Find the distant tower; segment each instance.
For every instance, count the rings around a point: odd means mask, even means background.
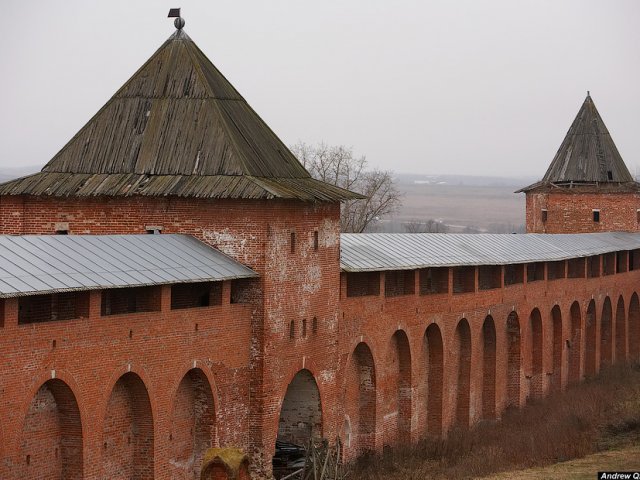
[[[580,233],[610,231],[640,231],[640,184],[634,180],[618,151],[588,92],[587,96],[560,147],[542,180],[517,191],[526,193],[526,225],[528,233]]]

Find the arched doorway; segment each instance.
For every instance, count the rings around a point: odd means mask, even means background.
[[[433,323],[426,330],[424,344],[426,352],[425,351],[427,378],[426,406],[427,414],[427,432],[429,435],[438,436],[442,434],[442,413],[443,391],[443,345],[441,332],[437,324]]]
[[[521,371],[521,336],[519,320],[517,313],[513,310],[508,316],[506,324],[507,341],[508,345],[507,352],[507,407],[520,407]]]
[[[398,329],[391,338],[389,352],[388,365],[393,368],[391,377],[387,380],[388,396],[392,404],[388,405],[390,414],[395,413],[395,421],[385,422],[384,445],[394,445],[398,443],[409,443],[411,436],[411,404],[412,400],[411,377],[411,355],[408,337],[404,331]]]
[[[543,391],[543,344],[542,321],[540,311],[536,308],[530,314],[531,353],[531,373],[530,396],[534,398],[538,398],[542,397]]]
[[[141,480],[154,479],[154,443],[153,420],[150,401],[147,390],[142,380],[137,374],[130,372],[120,377],[113,388],[108,402],[103,431],[103,449],[102,468],[103,478]]]
[[[74,394],[66,383],[58,379],[52,379],[42,385],[33,398],[25,419],[21,439],[21,452],[22,472],[19,478],[39,478],[67,480],[68,479],[83,479],[83,446],[82,429],[79,408]]]
[[[196,368],[189,371],[182,379],[177,390],[173,407],[170,440],[170,454],[171,478],[178,479],[199,479],[204,454],[206,450],[214,445],[215,433],[215,414],[213,394],[208,379],[202,370]]]
[[[456,412],[455,425],[465,428],[468,428],[470,420],[470,383],[471,361],[471,337],[470,328],[467,320],[463,318],[459,322],[456,329],[455,334],[456,355],[455,359],[457,380],[456,383]]]
[[[315,378],[309,370],[303,369],[296,374],[289,384],[281,408],[278,427],[278,440],[305,447],[311,438],[322,438],[322,414],[320,394]]]
[[[563,347],[562,332],[563,330],[561,308],[557,305],[551,309],[552,329],[552,345],[553,367],[553,373],[551,381],[551,387],[553,391],[560,391],[562,387],[563,373],[563,366],[562,355]]]
[[[361,342],[356,347],[351,357],[347,375],[347,385],[345,410],[350,419],[351,437],[351,449],[349,457],[354,457],[375,449],[376,417],[376,372],[372,353],[367,343]]]
[[[582,331],[581,312],[579,303],[575,300],[570,308],[571,326],[571,336],[569,342],[569,382],[574,383],[580,381],[581,353]]]
[[[606,297],[603,306],[601,320],[600,345],[600,366],[611,365],[612,361],[612,348],[613,344],[612,331],[612,306],[609,297]]]
[[[636,361],[640,360],[640,302],[637,293],[634,292],[631,298],[629,308],[629,317],[628,321],[629,325],[629,356],[632,361]]]
[[[483,374],[482,401],[482,419],[496,419],[496,401],[495,397],[496,377],[496,335],[494,319],[490,316],[487,316],[484,321],[482,329],[483,343],[483,363],[482,370]]]
[[[627,359],[627,341],[625,305],[623,297],[619,296],[616,308],[615,337],[616,341],[615,354],[615,360],[617,364],[625,363]]]
[[[595,300],[591,300],[588,306],[585,320],[586,340],[585,371],[585,375],[592,376],[596,374],[597,370],[596,364],[597,326]]]

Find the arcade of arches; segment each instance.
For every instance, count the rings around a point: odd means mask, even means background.
[[[468,312],[455,323],[440,317],[421,327],[419,322],[390,331],[387,342],[379,341],[380,335],[364,338],[353,347],[346,358],[343,372],[338,379],[339,395],[344,408],[334,431],[344,445],[344,458],[349,459],[384,446],[406,443],[426,435],[439,435],[451,427],[468,428],[480,419],[497,419],[506,408],[520,406],[528,399],[563,389],[569,383],[594,374],[607,365],[640,360],[640,304],[638,294],[633,292],[627,300],[623,294],[543,307],[511,309],[493,305],[491,313]],[[38,473],[45,465],[52,478],[83,478],[85,438],[79,399],[67,383],[60,379],[49,379],[37,389],[26,412],[20,438],[21,478],[38,478]],[[129,371],[115,381],[108,396],[99,437],[101,446],[99,468],[103,478],[154,478],[154,424],[158,421],[147,386],[139,375]],[[188,370],[179,381],[168,410],[171,420],[169,449],[171,478],[197,479],[206,449],[218,444],[215,400],[210,381],[200,368]],[[299,445],[328,435],[322,396],[317,374],[303,368],[292,375],[283,394],[278,414],[277,439]]]

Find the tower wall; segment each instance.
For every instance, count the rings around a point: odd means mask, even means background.
[[[640,205],[640,194],[634,193],[599,192],[595,191],[584,192],[578,188],[570,190],[563,190],[558,188],[557,191],[545,192],[526,192],[526,228],[528,233],[588,233],[614,231],[636,232],[640,231],[639,213]],[[598,221],[594,221],[594,210],[599,212]],[[544,221],[544,213],[546,209],[546,221]]]
[[[143,379],[148,390],[154,416],[170,417],[172,396],[158,393],[168,384],[176,388],[187,365],[206,363],[204,370],[218,387],[217,444],[242,448],[253,454],[252,467],[262,475],[269,471],[277,434],[280,411],[288,385],[299,370],[310,370],[318,385],[322,403],[322,435],[335,440],[338,409],[335,389],[337,348],[340,269],[339,204],[280,200],[209,200],[143,197],[113,198],[4,197],[0,197],[0,234],[53,234],[63,226],[71,234],[140,234],[151,228],[161,228],[163,233],[191,234],[258,272],[260,278],[252,281],[240,306],[231,302],[231,282],[225,282],[224,305],[183,311],[166,310],[170,288],[163,288],[163,309],[158,313],[123,315],[105,321],[100,315],[100,292],[93,293],[90,318],[23,327],[17,325],[17,302],[13,299],[1,304],[7,311],[2,346],[5,357],[20,359],[0,371],[0,379],[12,382],[11,392],[17,403],[8,405],[11,411],[22,411],[22,405],[32,394],[31,379],[46,376],[56,369],[71,372],[81,383],[80,410],[97,419],[97,432],[87,440],[93,445],[101,444],[102,404],[111,380],[91,376],[100,367],[106,374],[117,368],[125,370],[130,363],[148,373]],[[162,420],[156,429],[155,478],[165,478],[163,468],[172,450],[171,439],[185,436],[170,429],[178,427]],[[93,478],[101,464],[99,449],[90,448],[86,452],[88,478]],[[19,418],[9,426],[9,446],[21,440]],[[26,461],[12,445],[6,453],[11,465],[23,465]],[[51,341],[62,336],[61,329],[68,329],[63,348],[50,349]],[[6,471],[6,478],[16,478],[13,466]],[[36,354],[29,353],[32,345],[37,345]],[[24,371],[23,362],[32,370]],[[84,357],[92,361],[81,364]]]

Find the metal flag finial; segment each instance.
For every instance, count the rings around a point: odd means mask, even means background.
[[[171,8],[169,11],[168,18],[175,18],[174,24],[176,28],[176,29],[181,30],[185,25],[185,21],[180,15],[180,8]]]

